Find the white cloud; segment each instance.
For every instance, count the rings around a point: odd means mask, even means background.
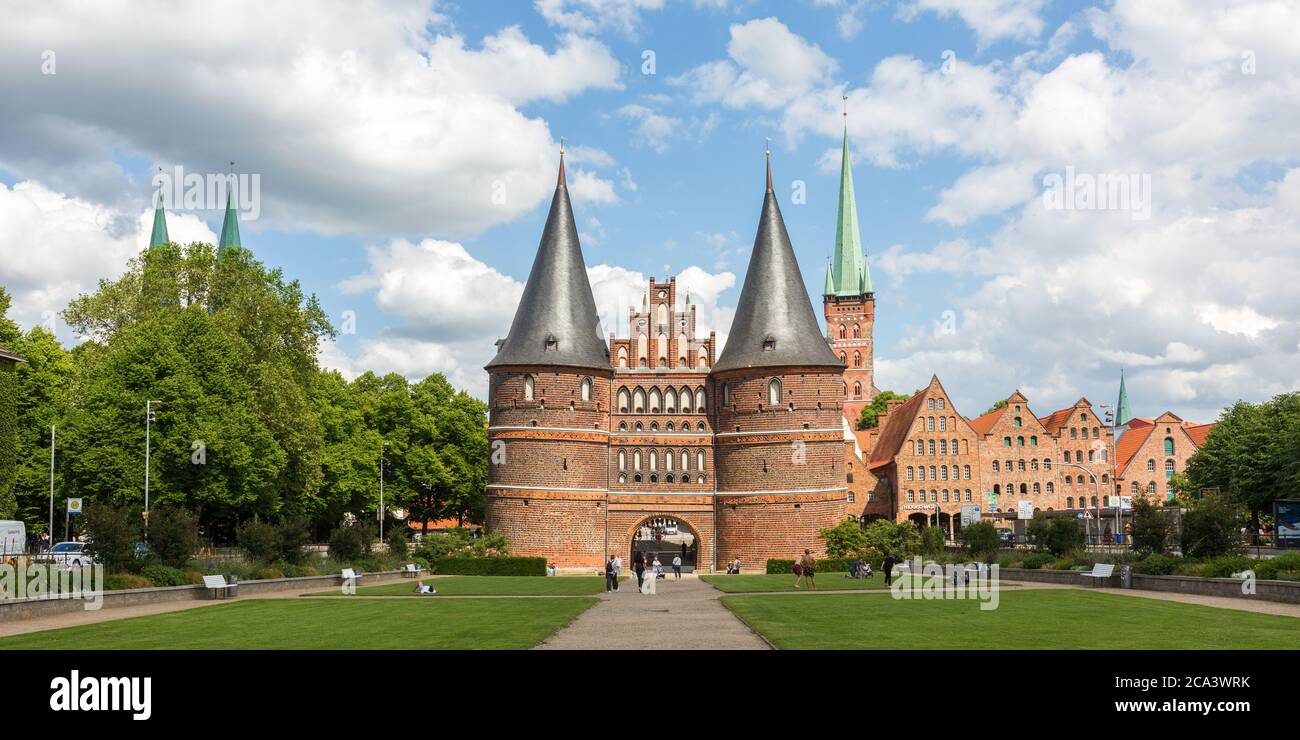
[[[588,89],[619,89],[620,65],[606,46],[591,38],[563,34],[549,50],[527,39],[518,28],[507,28],[474,42],[446,32],[447,20],[427,4],[390,0],[360,5],[342,0],[320,0],[308,14],[295,5],[236,0],[219,4],[179,4],[162,14],[139,13],[125,0],[84,5],[67,0],[52,0],[8,15],[0,31],[0,96],[9,102],[0,124],[0,167],[21,177],[37,176],[52,189],[120,207],[141,202],[147,185],[131,182],[113,160],[116,154],[200,173],[225,171],[227,161],[263,177],[261,219],[244,228],[377,235],[434,233],[444,237],[474,233],[529,212],[552,192],[556,146],[546,121],[518,110],[525,102],[570,100]],[[57,53],[57,75],[42,75],[39,63],[46,48]]]
[[[975,32],[982,45],[1004,38],[1024,40],[1033,40],[1041,34],[1044,24],[1040,14],[1048,0],[912,0],[899,8],[898,15],[905,20],[912,20],[924,12],[933,12],[942,17],[957,16]]]
[[[795,34],[774,16],[731,26],[727,50],[729,59],[704,64],[670,80],[671,84],[687,87],[697,103],[720,102],[735,109],[752,105],[775,109],[827,80],[836,67],[835,61],[818,47]]]
[[[638,29],[643,11],[661,10],[664,6],[664,0],[535,0],[535,8],[549,24],[574,32],[589,34],[601,31],[612,30],[632,37]]]
[[[54,317],[77,295],[94,290],[99,279],[112,279],[122,274],[129,260],[147,246],[152,229],[153,210],[128,212],[70,197],[31,181],[22,181],[9,188],[0,182],[0,243],[3,247],[3,257],[0,261],[0,282],[14,297],[10,316],[25,328],[52,322],[62,339],[71,339]],[[201,241],[215,244],[217,237],[202,221],[193,216],[173,213],[168,214],[169,238],[178,243]]]
[[[652,109],[638,104],[628,104],[618,109],[617,113],[621,116],[632,120],[636,123],[635,134],[638,142],[651,148],[660,153],[667,151],[668,141],[681,127],[681,121],[676,118],[659,114]]]

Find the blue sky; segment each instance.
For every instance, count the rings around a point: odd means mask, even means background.
[[[1300,326],[1296,294],[1300,143],[1283,133],[1297,118],[1300,58],[1285,31],[1297,13],[1286,3],[1054,2],[1047,0],[785,0],[541,0],[483,3],[381,3],[363,14],[347,3],[166,5],[139,21],[105,4],[80,21],[103,29],[100,40],[76,33],[68,3],[24,4],[0,39],[0,94],[16,108],[0,129],[0,282],[14,293],[20,322],[53,324],[67,343],[77,340],[51,318],[71,297],[118,273],[145,238],[152,174],[158,166],[203,174],[235,169],[260,176],[258,215],[242,222],[243,244],[317,294],[338,325],[355,316],[356,330],[322,353],[322,362],[345,372],[443,373],[481,395],[494,339],[505,331],[537,243],[550,195],[560,135],[567,138],[570,179],[587,261],[606,323],[637,299],[640,281],[669,267],[700,301],[706,327],[726,335],[761,204],[764,137],[771,137],[776,189],[815,307],[835,233],[842,95],[846,95],[862,236],[877,295],[876,349],[879,387],[910,391],[936,373],[970,417],[1019,387],[1041,415],[1085,397],[1111,403],[1123,366],[1136,414],[1208,419],[1237,398],[1257,400],[1300,385]],[[1130,203],[1065,211],[1044,206],[1045,176],[1066,171],[1150,179],[1148,213]],[[209,239],[220,229],[220,212],[173,209],[168,220],[176,240]]]

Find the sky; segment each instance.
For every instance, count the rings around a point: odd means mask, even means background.
[[[57,317],[70,299],[119,274],[148,241],[158,168],[213,180],[232,169],[249,183],[240,212],[243,245],[318,296],[341,335],[321,351],[321,363],[352,377],[368,370],[417,378],[437,371],[482,398],[495,340],[506,332],[532,261],[553,190],[561,136],[585,258],[605,331],[619,331],[649,276],[675,275],[699,307],[700,326],[726,340],[761,209],[764,147],[770,137],[775,188],[816,311],[835,232],[841,136],[847,126],[864,248],[875,287],[877,386],[910,392],[937,374],[964,414],[973,417],[1019,388],[1041,416],[1078,400],[1113,404],[1123,368],[1134,413],[1207,421],[1238,399],[1257,401],[1300,387],[1300,46],[1300,4],[1289,2],[982,0],[582,0],[223,2],[0,0],[0,282],[16,297],[11,316],[25,326],[45,324],[69,347],[79,340]],[[208,188],[196,202],[170,203],[167,222],[174,242],[215,241],[222,215]]]

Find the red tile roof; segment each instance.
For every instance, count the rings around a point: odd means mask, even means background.
[[[1185,429],[1198,448],[1204,445],[1207,438],[1215,425],[1214,422],[1201,424],[1184,423]]]
[[[1057,434],[1060,429],[1069,419],[1076,407],[1071,406],[1067,408],[1056,411],[1040,420],[1045,430],[1054,435]]]
[[[875,468],[889,463],[896,456],[909,432],[914,420],[922,406],[926,393],[922,391],[917,393],[900,405],[895,407],[888,416],[877,441],[872,450],[868,464],[868,468]]]
[[[1150,425],[1143,425],[1136,428],[1131,428],[1123,433],[1116,444],[1116,478],[1123,478],[1127,467],[1138,450],[1149,437],[1154,427]]]
[[[970,425],[976,432],[982,436],[987,434],[992,427],[1006,410],[1005,406],[970,421]]]

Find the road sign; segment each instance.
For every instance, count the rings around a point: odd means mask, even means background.
[[[83,498],[69,498],[67,501],[67,514],[73,515],[77,515],[82,513]]]
[[[1124,510],[1132,510],[1132,496],[1120,496],[1112,495],[1108,497],[1108,508]]]
[[[1031,500],[1022,500],[1018,502],[1018,514],[1017,518],[1021,520],[1029,520],[1034,518],[1034,502]]]
[[[978,523],[981,517],[981,507],[978,505],[963,505],[961,508],[961,525],[965,527],[971,524]]]

